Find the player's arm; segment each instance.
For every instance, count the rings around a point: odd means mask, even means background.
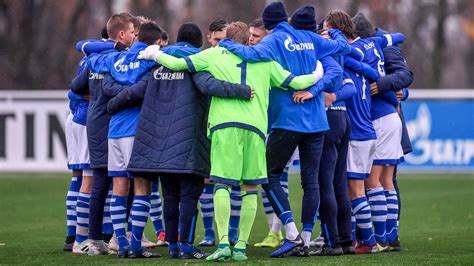
[[[326,56],[320,60],[324,70],[324,74],[321,79],[317,81],[315,85],[311,87],[308,91],[314,96],[318,95],[322,91],[328,91],[335,88],[336,85],[342,82],[343,71],[339,64],[335,60],[332,56]]]
[[[363,76],[372,82],[376,80],[380,77],[379,73],[367,64],[356,60],[349,56],[345,56],[344,59],[344,67],[346,67]]]
[[[404,42],[406,38],[404,34],[396,32],[392,33],[388,33],[381,36],[373,37],[374,38],[378,38],[378,40],[382,48],[382,49],[388,46],[391,46],[403,43]]]
[[[107,85],[115,87],[114,91],[118,92],[114,97],[110,99],[107,106],[107,110],[110,115],[114,115],[120,111],[128,108],[138,106],[142,104],[148,83],[151,76],[150,72],[145,74],[142,79],[135,84],[130,86],[121,85],[111,78],[107,78],[107,82]],[[104,78],[104,82],[106,81]],[[106,84],[104,83],[104,87]]]
[[[386,73],[391,73],[377,79],[377,84],[379,92],[393,91],[397,91],[403,88],[407,88],[413,81],[413,73],[410,69],[405,60],[400,48],[394,46],[388,47],[383,50],[384,55],[385,59],[385,66]]]
[[[94,53],[99,53],[106,50],[115,49],[119,51],[125,50],[127,47],[121,43],[120,42],[116,42],[97,40],[90,39],[88,40],[79,41],[76,45],[76,49],[78,52],[82,52],[83,54],[87,56]]]
[[[207,95],[225,98],[251,99],[252,91],[250,87],[246,85],[230,83],[222,80],[216,79],[210,74],[206,72],[200,72],[192,75],[193,80],[197,87],[200,92]]]
[[[332,39],[326,39],[316,34],[312,34],[317,50],[317,58],[322,58],[326,56],[330,56],[343,55],[350,53],[352,51],[347,39],[339,30],[335,29],[329,29],[328,32]]]
[[[270,61],[274,60],[275,58],[274,54],[272,50],[272,44],[275,40],[273,36],[267,35],[264,39],[254,46],[246,46],[236,42],[228,38],[224,39],[225,40],[220,41],[219,45],[236,54],[245,61],[251,62],[255,62]]]
[[[315,84],[320,78],[319,74],[315,73],[310,74],[306,75],[295,76],[290,72],[286,70],[276,61],[270,62],[271,66],[270,75],[271,87],[277,87],[282,89],[286,89],[290,87],[296,90],[302,90],[307,88]]]
[[[81,95],[85,95],[89,94],[89,68],[86,67],[83,71],[82,71],[71,81],[69,89],[76,94]]]
[[[179,58],[166,54],[162,51],[158,45],[149,45],[138,57],[138,59],[145,60],[151,60],[156,62],[174,71],[188,70],[192,73],[202,71],[206,71],[208,66],[208,62],[212,61],[211,55],[213,54],[212,49],[208,49],[196,54],[183,58]]]
[[[353,81],[350,77],[345,77],[342,82],[342,85],[340,89],[335,92],[337,101],[342,100],[346,100],[352,97],[356,94],[357,91],[355,85]]]

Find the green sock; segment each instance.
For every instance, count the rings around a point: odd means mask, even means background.
[[[258,191],[242,191],[242,201],[240,217],[239,232],[239,240],[235,247],[237,249],[246,249],[246,245],[256,216],[257,208],[257,197]]]
[[[225,189],[226,188],[218,188],[214,193],[214,210],[215,220],[217,225],[217,229],[219,238],[219,244],[224,244],[229,245],[228,235],[229,227],[229,223],[231,210],[230,203],[230,193],[229,188]]]

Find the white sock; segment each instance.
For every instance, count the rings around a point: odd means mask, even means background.
[[[304,244],[304,246],[305,246],[309,247],[310,243],[311,235],[312,233],[308,231],[302,231],[301,236],[303,240]]]
[[[291,222],[285,225],[286,237],[289,240],[295,240],[298,236],[299,233],[297,228],[294,222]]]
[[[272,224],[271,231],[278,235],[279,233],[280,235],[282,224],[280,220],[276,214],[273,214],[273,219]]]

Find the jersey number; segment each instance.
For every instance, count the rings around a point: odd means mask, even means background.
[[[242,63],[235,65],[239,68],[241,68],[241,83],[242,85],[246,85],[246,74],[247,68],[246,70],[247,64],[247,62],[245,61],[240,62]]]

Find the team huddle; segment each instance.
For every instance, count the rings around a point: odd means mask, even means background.
[[[112,15],[102,31],[102,39],[79,41],[75,49],[85,54],[69,89],[70,111],[66,124],[68,163],[73,175],[67,196],[67,235],[63,250],[92,256],[114,254],[120,258],[152,258],[161,256],[151,250],[157,246],[167,246],[170,258],[245,261],[252,227],[255,221],[260,189],[269,230],[267,237],[253,246],[276,248],[269,257],[304,256],[323,256],[402,251],[398,235],[400,196],[396,180],[396,167],[411,148],[399,102],[406,100],[413,77],[397,44],[404,42],[405,35],[376,28],[361,12],[352,18],[344,11],[331,11],[321,22],[316,22],[314,6],[302,6],[288,18],[285,6],[279,1],[265,6],[260,18],[248,24],[217,19],[210,23],[207,38],[212,47],[201,51],[203,33],[195,23],[187,22],[179,28],[175,45],[168,45],[168,33],[154,21],[124,13]],[[302,191],[301,233],[297,227],[288,196],[288,167],[299,162]],[[194,239],[200,205],[205,237],[195,246]],[[154,242],[145,238],[144,229],[150,217],[155,230]],[[216,246],[215,251],[210,255],[196,246]],[[312,234],[317,221],[322,232],[312,240]]]

